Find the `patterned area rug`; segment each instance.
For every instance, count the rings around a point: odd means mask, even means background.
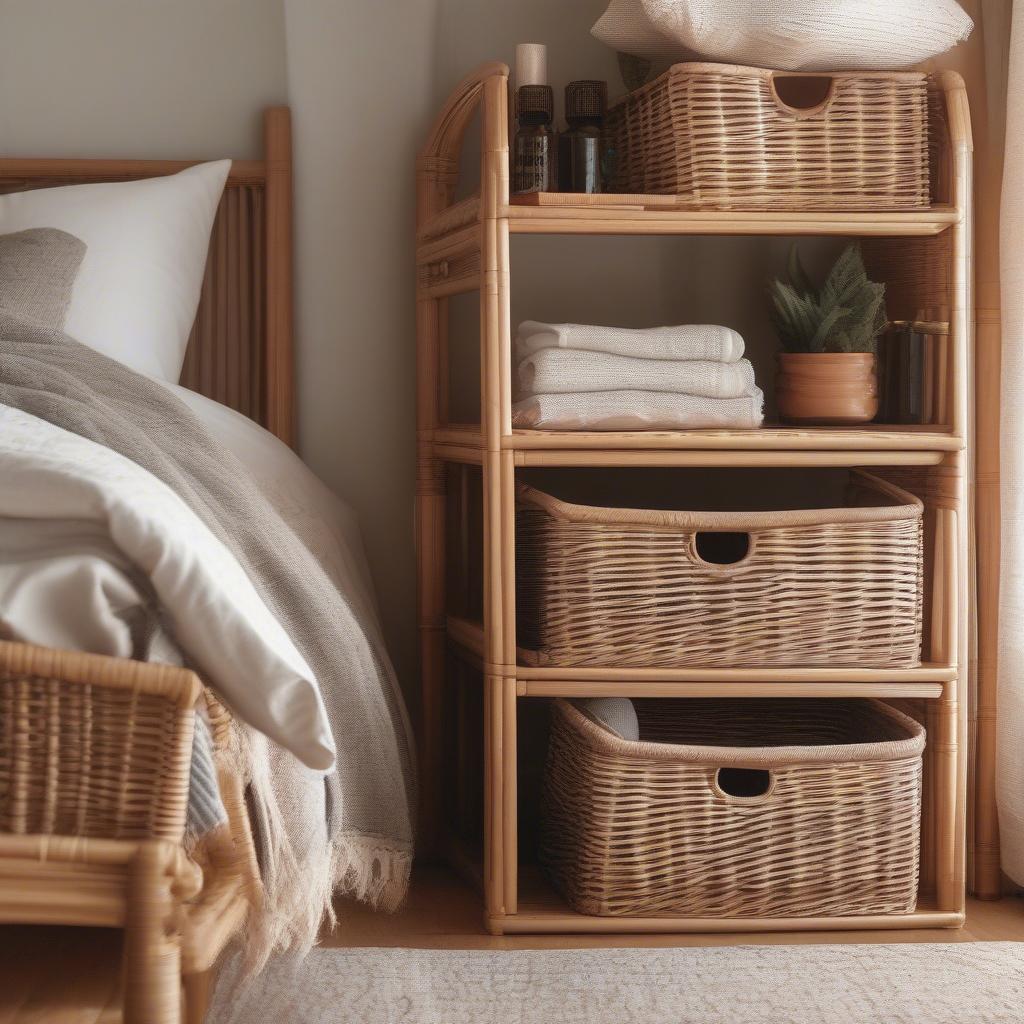
[[[754,946],[693,948],[475,951],[384,948],[316,949],[303,963],[274,962],[261,977],[239,992],[229,993],[230,982],[219,984],[208,1024],[622,1024],[1008,1024],[1024,1021],[1024,942],[969,942],[941,944]]]

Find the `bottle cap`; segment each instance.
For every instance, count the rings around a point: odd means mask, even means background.
[[[565,113],[567,121],[578,120],[602,120],[606,114],[607,102],[607,83],[599,80],[578,80],[569,83],[565,89]]]
[[[542,85],[547,84],[547,46],[539,43],[524,43],[516,45],[515,56],[515,86],[520,87],[527,85]]]
[[[553,92],[551,87],[546,85],[527,85],[520,88],[518,92],[518,112],[520,119],[530,124],[542,124],[550,122],[553,116]]]

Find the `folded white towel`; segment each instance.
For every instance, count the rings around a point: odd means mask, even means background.
[[[519,397],[541,394],[563,394],[627,390],[678,393],[715,398],[734,398],[749,394],[755,383],[752,365],[745,359],[730,363],[704,360],[666,360],[637,358],[590,351],[551,348],[540,350],[522,360],[518,367]]]
[[[763,393],[755,386],[747,396],[726,399],[701,397],[684,394],[628,390],[566,395],[544,394],[530,397],[513,404],[512,425],[517,428],[571,430],[669,430],[710,428],[729,429],[757,429],[763,421]]]
[[[650,359],[667,360],[705,360],[734,363],[744,355],[744,342],[739,334],[727,327],[716,325],[686,325],[636,329],[570,324],[548,324],[525,320],[518,327],[515,350],[516,359],[520,360],[541,349],[560,348],[577,349]]]

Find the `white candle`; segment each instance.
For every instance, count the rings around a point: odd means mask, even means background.
[[[515,57],[515,88],[517,89],[525,85],[548,85],[547,68],[547,48],[545,44],[535,43],[523,43],[516,46]]]

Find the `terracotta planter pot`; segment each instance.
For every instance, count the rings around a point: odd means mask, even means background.
[[[878,412],[878,392],[875,355],[869,353],[779,353],[775,388],[779,416],[785,422],[815,424],[852,424],[870,422]]]

